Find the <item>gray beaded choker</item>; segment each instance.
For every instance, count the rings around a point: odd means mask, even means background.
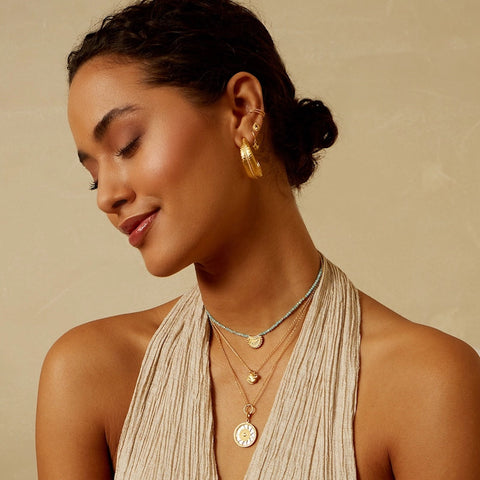
[[[318,273],[313,283],[305,295],[281,318],[270,327],[257,335],[250,335],[236,331],[222,324],[215,319],[213,317],[205,307],[205,311],[210,321],[217,326],[235,335],[245,338],[249,346],[256,349],[261,347],[264,341],[264,336],[272,331],[276,328],[301,306],[304,302],[312,293],[318,285],[322,274],[322,267],[321,265]]]

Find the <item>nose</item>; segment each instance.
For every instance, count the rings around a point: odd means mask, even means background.
[[[110,169],[106,171],[99,172],[97,194],[97,204],[100,210],[108,214],[117,213],[122,206],[133,201],[135,197],[134,191],[125,177],[120,170],[114,169]]]

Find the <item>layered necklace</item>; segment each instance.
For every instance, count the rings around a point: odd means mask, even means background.
[[[275,346],[267,357],[258,368],[251,368],[228,340],[219,328],[220,326],[224,329],[240,336],[246,336],[238,332],[233,331],[217,322],[209,314],[212,330],[220,346],[237,388],[244,401],[243,413],[246,415],[246,421],[241,423],[234,428],[233,437],[235,442],[239,447],[246,448],[254,444],[258,436],[257,428],[252,424],[251,419],[256,411],[256,406],[262,396],[272,377],[280,360],[293,341],[298,326],[305,316],[312,299],[312,294],[317,286],[321,275],[321,268],[315,281],[307,293],[291,310],[288,315],[284,317],[272,327],[258,335],[262,336],[271,331],[275,328],[289,316],[297,310],[295,317],[289,329]],[[224,344],[228,347],[235,356],[242,364],[248,372],[246,379],[249,385],[254,385],[262,379],[263,383],[254,398],[250,400],[226,352]],[[259,375],[264,367],[276,354],[278,354],[265,378]]]
[[[282,317],[278,320],[269,328],[257,334],[252,335],[236,331],[219,322],[210,314],[205,307],[205,311],[211,323],[216,326],[235,335],[245,338],[249,346],[255,349],[260,348],[264,342],[264,336],[274,330],[299,308],[312,293],[318,285],[322,274],[321,264],[318,273],[313,283],[305,295]]]

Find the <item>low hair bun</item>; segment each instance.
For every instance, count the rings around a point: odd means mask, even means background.
[[[321,101],[304,98],[300,100],[295,100],[285,125],[286,129],[284,133],[284,145],[279,151],[283,150],[283,156],[290,185],[298,188],[311,177],[317,165],[318,155],[320,151],[333,145],[338,135],[338,130],[328,107]]]
[[[296,113],[294,117],[300,130],[300,139],[303,143],[305,153],[314,153],[322,149],[332,146],[337,137],[338,131],[336,125],[333,120],[332,115],[328,107],[322,102],[318,100],[314,100],[303,98],[297,104]]]

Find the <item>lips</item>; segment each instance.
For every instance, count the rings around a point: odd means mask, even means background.
[[[129,236],[129,242],[132,246],[136,247],[140,245],[143,241],[146,235],[151,224],[155,219],[159,209],[146,213],[134,216],[128,218],[119,225],[118,229]]]

